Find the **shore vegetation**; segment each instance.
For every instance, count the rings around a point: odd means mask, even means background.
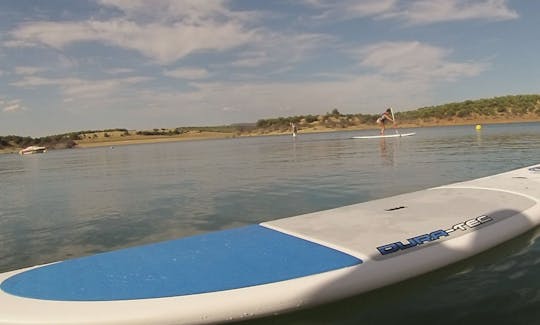
[[[170,128],[156,128],[148,130],[130,130],[122,128],[99,130],[87,130],[36,138],[12,135],[0,136],[0,153],[17,152],[21,149],[33,145],[46,147],[50,149],[59,149],[143,143],[215,138],[227,138],[245,136],[255,136],[281,134],[290,132],[290,123],[295,123],[301,133],[378,128],[375,122],[379,114],[342,114],[337,107],[324,114],[320,115],[303,115],[262,119],[254,123],[247,123],[217,126],[194,126]],[[400,127],[411,128],[427,126],[460,125],[475,124],[525,122],[540,121],[540,95],[531,94],[529,95],[512,95],[485,99],[471,100],[434,106],[424,107],[407,111],[396,111],[395,115]]]

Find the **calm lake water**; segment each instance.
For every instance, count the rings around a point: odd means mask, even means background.
[[[473,126],[427,128],[415,129],[416,135],[408,138],[352,140],[350,136],[376,134],[374,130],[317,134],[301,134],[295,139],[285,136],[228,139],[51,151],[41,155],[0,155],[0,272],[84,255],[223,229],[332,208],[479,177],[540,163],[540,123],[487,125],[478,133]],[[249,322],[254,324],[413,324],[428,322],[439,324],[468,324],[487,321],[498,324],[540,324],[540,231],[534,230],[498,248],[458,264],[384,289],[313,309]]]

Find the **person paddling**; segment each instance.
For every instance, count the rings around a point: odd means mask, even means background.
[[[292,132],[293,137],[296,137],[298,130],[297,125],[293,122],[291,122],[291,126]]]
[[[391,121],[393,124],[394,129],[396,127],[395,122],[392,116],[392,110],[393,109],[389,108],[384,112],[383,112],[376,122],[381,125],[381,129],[380,134],[383,135],[384,135],[385,128],[385,124],[387,121]]]

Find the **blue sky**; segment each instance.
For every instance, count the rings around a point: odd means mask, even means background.
[[[116,0],[75,1],[69,0],[20,0],[16,1],[0,1],[0,135],[42,136],[81,130],[115,128],[145,129],[255,122],[259,119],[307,114],[323,114],[336,108],[343,113],[378,113],[389,105],[399,111],[463,100],[518,94],[539,93],[540,71],[538,60],[540,49],[540,2],[520,0],[398,0],[328,1],[324,0],[230,1]]]

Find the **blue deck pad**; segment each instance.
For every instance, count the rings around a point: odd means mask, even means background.
[[[69,301],[102,301],[155,298],[197,294],[247,287],[302,277],[355,265],[362,263],[360,259],[327,247],[257,225],[206,234],[154,244],[126,249],[69,260],[29,270],[6,279],[0,286],[3,291],[14,295],[39,299]]]

